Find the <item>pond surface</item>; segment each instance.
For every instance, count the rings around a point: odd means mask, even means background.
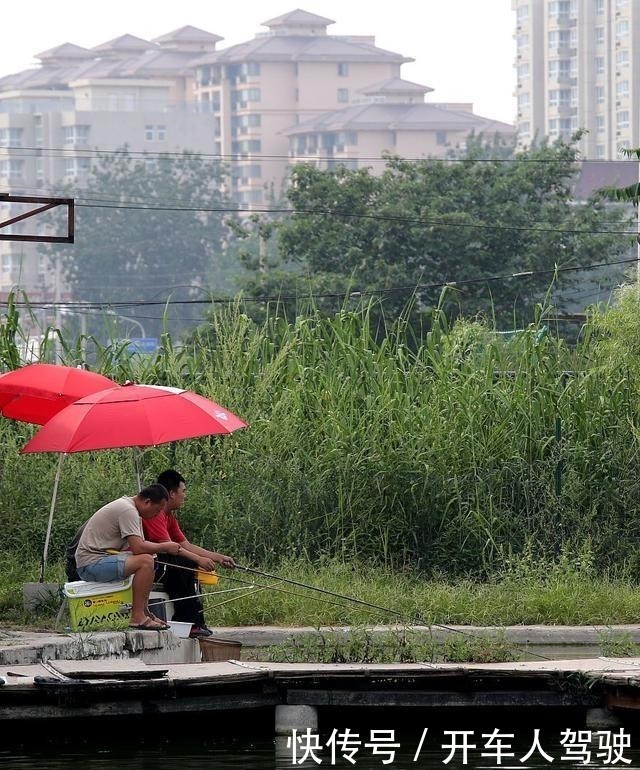
[[[182,724],[174,733],[163,724],[162,735],[153,735],[153,725],[148,723],[146,738],[121,741],[116,733],[97,740],[84,738],[80,735],[50,736],[40,741],[36,735],[12,746],[7,744],[7,734],[0,755],[0,768],[10,770],[66,770],[75,766],[86,770],[231,770],[282,770],[295,767],[310,768],[326,767],[407,770],[411,768],[482,768],[571,768],[630,768],[640,770],[640,725],[587,731],[582,724],[546,726],[537,733],[535,727],[503,726],[498,719],[475,728],[473,724],[430,727],[417,725],[409,729],[370,729],[338,720],[334,729],[313,733],[298,740],[294,759],[290,740],[265,736],[255,739],[240,735],[209,737],[205,728],[185,736]],[[251,729],[251,720],[244,717],[247,731]],[[465,759],[462,744],[465,740],[468,746]]]

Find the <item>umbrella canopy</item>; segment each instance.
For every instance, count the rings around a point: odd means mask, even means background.
[[[32,364],[16,370],[0,375],[0,413],[7,418],[42,425],[60,411],[78,399],[100,390],[116,386],[114,382],[105,376],[85,370],[67,366],[48,364]]]
[[[113,448],[150,446],[183,439],[215,434],[226,434],[247,426],[244,422],[227,410],[210,400],[191,392],[171,387],[140,385],[127,385],[106,389],[79,399],[51,418],[22,449],[22,453],[41,452],[53,452],[68,453]]]

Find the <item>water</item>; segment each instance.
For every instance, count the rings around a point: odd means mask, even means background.
[[[84,770],[240,770],[284,770],[288,768],[357,768],[361,770],[442,768],[491,770],[495,768],[536,770],[540,768],[621,768],[640,769],[640,729],[633,725],[586,734],[579,719],[572,726],[561,718],[556,726],[545,725],[539,733],[539,744],[550,760],[536,750],[526,762],[521,761],[531,749],[535,738],[534,727],[510,726],[505,718],[488,718],[483,712],[483,723],[475,726],[466,714],[466,724],[457,723],[455,718],[434,726],[428,715],[411,726],[372,736],[365,721],[358,724],[333,712],[337,734],[332,757],[331,742],[332,728],[323,729],[317,736],[318,749],[314,753],[321,765],[310,756],[301,764],[294,764],[286,737],[274,738],[266,734],[253,739],[244,733],[252,733],[252,717],[238,715],[234,735],[209,734],[215,729],[216,717],[206,720],[195,717],[201,728],[185,731],[185,724],[180,724],[173,730],[163,724],[161,734],[154,734],[154,721],[148,718],[142,726],[144,737],[121,739],[120,728],[111,729],[107,722],[100,738],[83,735],[83,728],[67,727],[66,732],[39,739],[37,727],[30,738],[8,746],[8,731],[4,731],[5,746],[0,752],[0,768],[10,770],[67,770],[71,767],[80,767]],[[462,750],[457,750],[452,760],[446,763],[452,738],[445,731],[469,730],[468,742],[477,746],[468,750],[467,765],[463,763]],[[609,757],[607,746],[628,738],[631,747],[620,747],[620,753],[629,764],[619,759],[613,763],[606,761],[616,759],[615,749]],[[496,745],[501,745],[505,754],[498,763]],[[400,747],[391,747],[382,740],[391,737]],[[561,744],[562,732],[568,729],[567,746]],[[364,743],[378,744],[380,754]],[[357,746],[350,763],[346,757]],[[424,727],[429,727],[420,747]],[[500,736],[489,737],[496,728]],[[343,738],[351,723],[350,734]],[[482,751],[493,756],[482,757]]]

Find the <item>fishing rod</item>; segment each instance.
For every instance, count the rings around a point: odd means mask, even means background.
[[[335,597],[398,617],[404,626],[423,625],[433,628],[437,628],[472,639],[483,639],[483,637],[445,624],[428,621],[419,613],[414,614],[412,618],[407,622],[406,615],[396,610],[312,585],[242,565],[236,563],[235,567],[248,573]],[[551,658],[516,645],[510,644],[510,648],[542,660],[553,660]],[[203,570],[156,561],[160,564],[179,567],[196,573]],[[274,590],[286,593],[283,589],[270,586]],[[239,580],[236,578],[229,578],[229,576],[218,576],[226,579]],[[344,605],[336,605],[348,609]],[[242,594],[247,597],[250,594]]]

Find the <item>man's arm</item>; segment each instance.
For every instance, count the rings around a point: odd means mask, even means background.
[[[237,566],[233,558],[229,556],[220,553],[207,550],[191,543],[186,539],[180,542],[180,545],[186,553],[183,554],[189,558],[190,558],[189,553],[193,554],[206,560],[232,569]],[[207,569],[213,569],[213,566]],[[202,568],[206,568],[201,564]]]
[[[128,542],[131,551],[134,555],[143,554],[159,554],[164,553],[176,555],[182,552],[180,544],[170,541],[156,543],[145,540],[139,536],[135,535],[131,535],[126,538]]]

